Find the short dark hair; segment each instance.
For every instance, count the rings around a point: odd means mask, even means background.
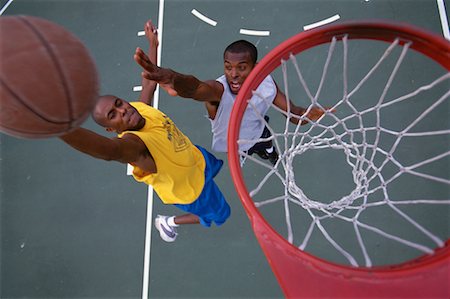
[[[246,52],[250,54],[251,59],[254,64],[256,64],[257,60],[258,53],[257,52],[257,48],[251,43],[245,40],[239,40],[234,42],[227,46],[224,52],[224,57],[226,52],[237,53],[244,53]]]

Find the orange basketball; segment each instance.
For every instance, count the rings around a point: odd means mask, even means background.
[[[89,115],[98,97],[98,78],[95,65],[87,49],[78,38],[61,26],[44,19],[28,16],[1,16],[0,24],[0,131],[16,137],[33,138],[42,138],[60,135],[81,125]]]

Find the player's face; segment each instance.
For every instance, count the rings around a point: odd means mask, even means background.
[[[239,53],[225,52],[224,57],[224,73],[231,91],[233,94],[237,94],[242,86],[243,83],[254,67],[255,66],[251,59],[251,55],[247,52]]]
[[[134,107],[124,100],[116,97],[108,97],[99,101],[97,105],[96,110],[97,117],[99,121],[104,127],[109,128],[119,133],[129,130],[138,130],[142,128],[145,124],[145,120]]]

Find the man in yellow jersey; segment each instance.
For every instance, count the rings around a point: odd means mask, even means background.
[[[181,224],[200,224],[209,227],[213,221],[218,225],[223,224],[230,215],[230,208],[228,204],[213,179],[222,166],[223,161],[217,159],[202,147],[193,145],[189,139],[178,129],[170,118],[160,111],[150,106],[156,86],[155,82],[143,78],[140,101],[130,103],[116,96],[108,95],[100,97],[94,109],[92,116],[96,122],[108,131],[118,133],[118,138],[108,138],[82,128],[78,128],[60,137],[65,142],[77,150],[97,158],[107,160],[112,160],[133,165],[133,177],[138,181],[152,186],[164,204],[172,204],[189,213],[184,215],[171,217],[158,215],[155,221],[155,225],[159,232],[162,239],[168,242],[174,242],[177,236],[176,227]],[[150,45],[149,55],[152,62],[156,63],[156,49],[158,45],[157,30],[149,20],[145,26],[145,32]]]

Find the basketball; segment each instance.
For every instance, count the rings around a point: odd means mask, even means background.
[[[0,131],[14,137],[29,138],[43,138],[61,135],[81,125],[89,115],[98,97],[98,78],[95,65],[88,50],[78,38],[61,26],[41,18],[20,15],[22,16],[0,16],[0,34],[1,38],[0,55]]]

